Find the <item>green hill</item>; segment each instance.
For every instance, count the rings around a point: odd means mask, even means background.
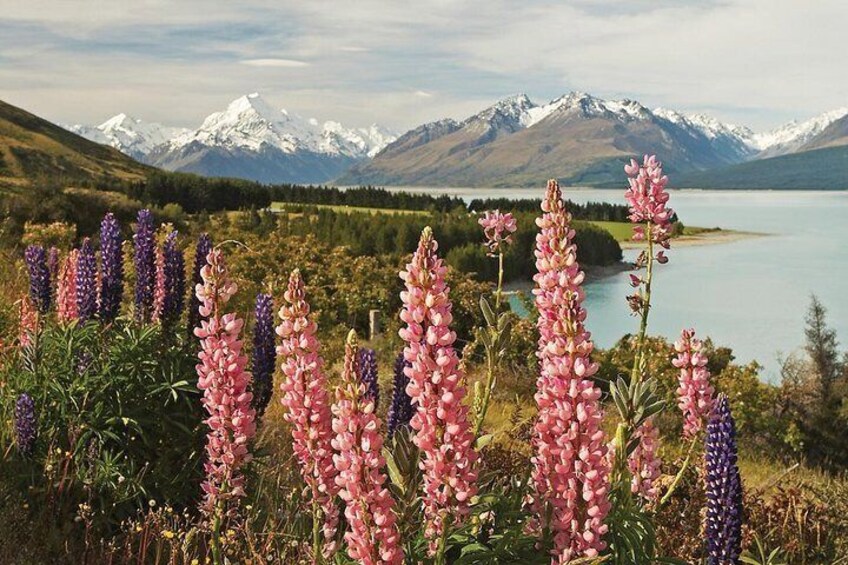
[[[50,179],[65,185],[85,180],[117,179],[122,180],[142,179],[153,169],[137,162],[116,150],[90,141],[10,104],[0,101],[0,186],[13,187],[29,186],[37,179]]]
[[[814,189],[825,190],[848,189],[848,146],[837,146],[748,162],[728,167],[696,172],[681,174],[674,179],[674,186],[680,188],[747,189]]]

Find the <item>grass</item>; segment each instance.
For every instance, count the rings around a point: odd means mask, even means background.
[[[588,221],[588,223],[601,228],[607,231],[619,242],[623,242],[630,241],[632,236],[633,224],[629,222],[599,221]],[[693,226],[684,226],[683,236],[693,236],[711,232],[718,231],[720,228],[708,228]]]
[[[430,215],[430,211],[420,210],[411,210],[369,207],[361,207],[342,205],[310,204],[283,202],[277,201],[271,203],[270,210],[273,212],[283,211],[292,208],[298,208],[311,207],[321,209],[327,209],[341,213],[359,213],[380,214],[413,215],[420,215],[418,216]]]

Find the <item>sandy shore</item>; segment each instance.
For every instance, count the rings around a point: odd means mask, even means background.
[[[750,232],[731,230],[711,230],[692,235],[684,235],[671,239],[671,248],[678,247],[698,246],[730,243],[747,239],[766,236],[769,234],[754,232]],[[622,249],[629,249],[644,248],[644,242],[624,241],[619,243]]]

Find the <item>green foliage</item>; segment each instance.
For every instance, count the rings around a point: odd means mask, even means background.
[[[95,323],[64,328],[49,324],[23,353],[1,370],[0,381],[5,382],[0,398],[3,421],[11,421],[16,395],[27,391],[36,402],[39,435],[36,454],[29,460],[13,455],[0,464],[23,485],[29,485],[31,497],[57,501],[67,511],[77,511],[76,505],[86,502],[99,526],[111,526],[154,499],[180,505],[191,504],[198,494],[202,450],[201,409],[194,376],[193,345],[181,342],[179,337],[162,335],[158,326],[139,327],[121,320],[106,329]]]

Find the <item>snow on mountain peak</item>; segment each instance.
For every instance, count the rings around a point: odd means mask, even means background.
[[[156,147],[188,131],[182,128],[167,127],[157,123],[149,123],[120,112],[97,126],[74,125],[66,128],[93,141],[111,146],[137,159],[142,159]]]
[[[848,114],[848,106],[826,112],[800,123],[794,120],[771,131],[753,135],[753,145],[767,154],[776,155],[788,153],[798,149],[821,132],[832,123]]]

